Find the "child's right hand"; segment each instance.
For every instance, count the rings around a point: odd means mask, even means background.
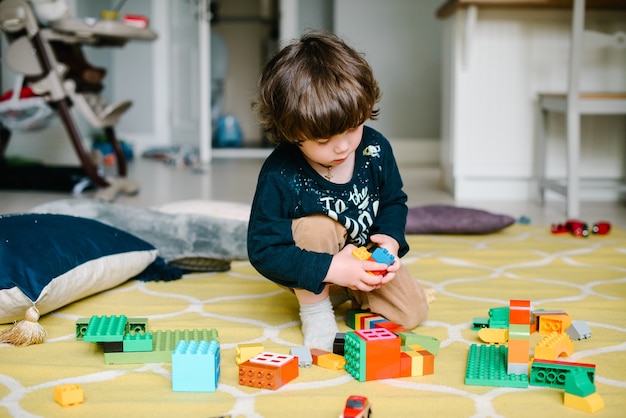
[[[347,244],[340,252],[333,256],[327,275],[323,282],[331,283],[354,290],[369,292],[380,287],[384,283],[391,280],[384,275],[375,275],[368,273],[371,271],[387,270],[387,264],[366,260],[361,260],[354,257],[352,253],[357,247],[351,244]]]

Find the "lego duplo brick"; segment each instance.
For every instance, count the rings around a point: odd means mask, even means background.
[[[237,365],[238,365],[261,353],[264,351],[264,347],[262,343],[245,343],[243,344],[238,344],[236,348],[236,354],[235,361]]]
[[[145,352],[152,351],[153,347],[153,338],[152,333],[148,332],[149,333],[143,333],[125,334],[123,338],[123,352]]]
[[[591,382],[587,373],[582,369],[576,369],[571,371],[566,375],[564,388],[564,392],[581,397],[585,397],[592,394],[596,392],[595,384]]]
[[[603,409],[605,406],[603,398],[599,395],[600,394],[596,392],[592,394],[585,397],[581,397],[567,393],[564,393],[564,405],[573,408],[577,409],[584,412],[590,413],[594,413]]]
[[[526,300],[510,300],[509,313],[509,325],[514,324],[525,324],[529,325],[531,321],[531,312],[530,301]]]
[[[219,345],[215,340],[211,341],[190,341],[188,342],[180,340],[172,354],[172,390],[182,392],[215,392],[217,388],[220,375],[220,352]]]
[[[344,370],[346,362],[345,358],[341,355],[323,350],[317,349],[311,349],[311,353],[313,361],[313,364],[327,369],[334,370]]]
[[[553,332],[565,333],[571,324],[571,317],[565,313],[560,314],[545,314],[539,316],[538,328],[538,332],[544,334],[549,334]]]
[[[566,332],[572,340],[578,340],[587,339],[591,337],[591,331],[586,322],[582,321],[573,321],[571,325],[567,328]]]
[[[306,368],[312,366],[312,357],[310,349],[307,347],[302,346],[298,347],[292,347],[290,350],[290,354],[298,358],[298,366]]]
[[[345,362],[345,370],[357,380],[360,381],[366,381],[366,341],[353,331],[346,333],[345,338],[344,354]]]
[[[90,319],[86,330],[83,336],[83,340],[86,342],[120,342],[123,340],[123,336],[126,330],[127,318],[125,315],[117,316],[97,316],[93,315]]]
[[[484,342],[488,344],[503,344],[507,342],[509,338],[509,330],[506,328],[483,328],[478,331],[478,337]]]
[[[595,376],[595,364],[566,362],[546,360],[540,360],[534,359],[531,364],[530,375],[530,384],[534,386],[541,386],[564,389],[567,374],[575,370],[580,369],[587,373],[589,379],[593,384]]]
[[[507,373],[507,364],[508,350],[506,346],[486,345],[482,345],[472,344],[469,349],[466,368],[465,381],[466,385],[509,387],[525,388],[528,387],[528,375],[524,374],[511,374]]]
[[[411,346],[417,344],[427,350],[434,355],[438,352],[441,342],[437,338],[428,336],[421,335],[410,331],[403,331],[397,333],[401,341],[401,345]]]
[[[200,340],[210,341],[214,340],[219,343],[218,334],[216,329],[201,329],[203,330],[193,329],[195,330],[152,331],[153,341],[152,351],[144,352],[104,353],[105,364],[126,364],[149,363],[169,363],[171,360],[171,356],[179,340],[190,341],[202,341]]]
[[[501,307],[491,308],[488,313],[489,317],[488,326],[490,328],[508,328],[509,324],[509,306]]]
[[[54,387],[54,400],[62,406],[68,406],[78,404],[84,402],[84,391],[79,385],[75,384],[62,384]]]
[[[369,330],[359,330],[354,332],[366,342],[365,354],[366,358],[365,377],[365,381],[391,378],[396,378],[400,376],[400,358],[401,346],[400,339],[397,335],[386,329],[382,328],[377,328]]]
[[[568,357],[572,355],[574,351],[574,344],[567,333],[562,333],[554,332],[548,335],[547,335],[534,346],[534,359],[551,360],[555,360],[560,357]]]
[[[295,356],[282,354],[264,352],[239,365],[239,382],[241,385],[265,389],[276,390],[297,377],[299,373],[297,358]]]
[[[510,363],[528,363],[530,356],[530,341],[521,339],[517,340],[513,340],[509,339],[508,346],[508,352],[507,361]]]

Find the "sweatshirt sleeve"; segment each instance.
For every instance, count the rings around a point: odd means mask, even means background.
[[[403,189],[403,184],[395,158],[393,154],[391,146],[387,143],[383,155],[382,172],[380,192],[380,203],[379,212],[373,225],[370,231],[371,235],[379,233],[391,236],[399,243],[399,249],[398,256],[402,258],[409,250],[409,246],[406,240],[405,232],[408,209],[406,204],[407,200],[407,196]]]
[[[332,255],[303,250],[296,246],[292,233],[292,221],[294,214],[290,211],[295,205],[295,198],[285,179],[275,172],[265,173],[261,172],[251,210],[249,223],[247,245],[250,262],[260,274],[280,285],[292,288],[302,288],[318,294],[324,289],[323,281],[326,276],[332,260]]]

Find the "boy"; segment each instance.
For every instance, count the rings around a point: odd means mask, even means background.
[[[248,255],[253,266],[263,275],[281,286],[292,289],[299,303],[305,346],[331,351],[337,328],[332,306],[350,299],[363,309],[369,309],[410,330],[427,318],[428,304],[425,292],[399,260],[409,249],[404,236],[407,210],[402,181],[389,142],[379,133],[363,124],[367,119],[377,119],[379,110],[374,107],[380,98],[380,90],[369,65],[362,56],[333,34],[313,31],[302,36],[300,40],[282,49],[267,64],[260,78],[258,97],[253,104],[260,116],[262,125],[268,136],[277,146],[265,162],[260,173],[251,212],[248,235]],[[397,259],[392,266],[353,257],[352,250],[371,242],[385,249]],[[371,275],[369,271],[387,270],[382,275]]]

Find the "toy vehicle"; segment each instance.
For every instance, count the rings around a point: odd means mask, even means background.
[[[367,398],[363,396],[353,395],[348,398],[343,412],[338,418],[361,418],[370,417],[372,413],[371,405]]]

